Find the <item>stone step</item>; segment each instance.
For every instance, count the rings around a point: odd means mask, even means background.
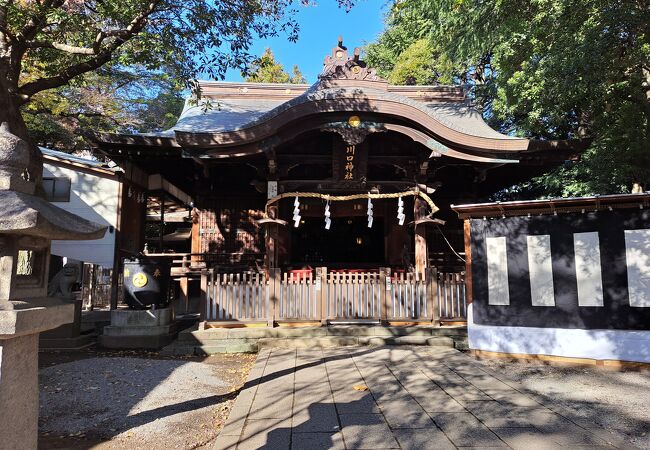
[[[226,344],[224,345],[208,346],[204,346],[194,347],[193,354],[200,356],[205,356],[213,354],[224,353],[255,353],[259,351],[259,347],[258,344]]]
[[[326,327],[318,327],[286,328],[280,327],[272,328],[264,327],[242,328],[214,328],[203,330],[185,330],[179,334],[179,342],[207,345],[215,341],[235,339],[300,338],[335,337],[381,337],[385,338],[402,337],[430,337],[445,336],[457,338],[465,337],[467,333],[465,327],[442,328],[438,327],[396,327],[370,326],[330,326]]]
[[[379,337],[359,338],[359,343],[362,345],[378,346],[389,345],[424,345],[433,346],[454,347],[454,341],[451,337],[439,336],[434,337],[418,336],[403,336],[401,337]]]
[[[359,338],[346,336],[324,336],[326,337],[302,338],[263,338],[258,341],[259,348],[329,348],[359,345]]]
[[[255,352],[262,348],[326,348],[361,345],[375,346],[390,345],[417,345],[440,346],[461,349],[467,348],[467,332],[465,327],[444,328],[436,327],[406,327],[360,326],[349,326],[308,327],[294,328],[289,327],[213,328],[204,330],[192,329],[183,330],[175,342],[163,349],[163,354],[174,355],[184,355],[188,354],[205,355],[220,353]]]
[[[339,336],[327,336],[312,338],[264,338],[256,340],[226,340],[215,341],[205,345],[187,345],[177,342],[164,348],[162,354],[173,356],[193,354],[194,355],[207,355],[219,353],[251,353],[263,348],[332,348],[363,345],[371,346],[400,345],[434,346],[454,348],[455,342],[451,337],[419,337],[415,336],[397,337],[361,337]]]

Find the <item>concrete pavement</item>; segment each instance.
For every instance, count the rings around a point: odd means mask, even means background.
[[[600,448],[617,448],[622,444],[612,441],[612,436],[594,424],[584,423],[567,412],[549,408],[498,374],[488,372],[469,357],[453,349],[433,347],[349,347],[336,349],[268,349],[261,352],[232,410],[228,421],[216,441],[214,450],[283,449],[440,449],[497,447],[534,449],[567,447]]]

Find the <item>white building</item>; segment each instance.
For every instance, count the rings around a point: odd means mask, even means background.
[[[41,148],[44,157],[43,172],[43,185],[47,198],[55,205],[76,215],[108,227],[108,231],[102,239],[85,241],[52,241],[52,255],[58,256],[99,265],[113,269],[115,256],[116,230],[119,224],[120,186],[120,169],[95,160],[81,158],[61,152]]]

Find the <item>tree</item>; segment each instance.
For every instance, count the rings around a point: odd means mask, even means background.
[[[307,84],[308,82],[307,80],[299,69],[297,65],[294,64],[292,71],[291,79],[290,82],[294,84]]]
[[[293,66],[292,74],[287,73],[279,62],[277,62],[273,53],[270,48],[266,48],[263,54],[259,57],[253,60],[242,74],[245,76],[245,81],[255,83],[290,83],[295,84],[306,83],[306,80],[296,65]]]
[[[388,17],[387,29],[376,44],[379,48],[369,47],[368,53],[386,58],[391,53],[384,47],[389,38],[405,46],[425,37],[440,49],[440,56],[449,60],[454,68],[456,81],[468,83],[473,87],[472,93],[492,124],[503,132],[539,139],[592,138],[592,143],[580,162],[570,167],[562,167],[513,190],[519,195],[577,195],[628,191],[634,182],[648,183],[650,175],[650,4],[647,0],[623,0],[615,2],[607,0],[541,0],[533,2],[522,0],[492,0],[481,2],[462,0],[403,0],[393,4]],[[383,63],[391,72],[399,59],[393,55],[392,64]]]
[[[413,85],[428,85],[437,83],[450,84],[453,82],[453,66],[447,58],[427,39],[419,39],[414,42],[403,51],[399,55],[388,77],[389,82],[394,84]]]
[[[126,71],[104,66],[97,71],[85,74],[71,81],[69,85],[38,93],[20,109],[27,126],[29,135],[38,145],[69,152],[88,150],[87,137],[91,132],[115,132],[134,131],[143,132],[160,131],[171,127],[182,110],[184,102],[183,95],[183,85],[164,73],[155,73],[140,68],[132,67]]]
[[[6,123],[13,134],[29,140],[27,128],[19,110],[41,92],[66,86],[79,77],[109,64],[122,68],[137,65],[149,70],[167,69],[176,77],[190,79],[200,67],[211,76],[222,77],[228,67],[244,69],[250,60],[248,50],[254,38],[274,36],[283,31],[291,41],[297,38],[298,25],[293,18],[292,0],[267,1],[263,0],[44,0],[21,1],[0,0],[0,123]],[[32,152],[32,167],[27,169],[33,177],[39,178],[40,153],[34,148]],[[338,0],[340,4],[350,7],[349,0]]]

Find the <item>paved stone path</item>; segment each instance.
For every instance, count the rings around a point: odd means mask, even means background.
[[[536,449],[565,447],[614,448],[610,434],[595,424],[583,423],[566,412],[547,408],[498,374],[490,373],[470,358],[456,350],[432,347],[407,348],[403,347],[351,347],[335,349],[274,349],[261,352],[223,430],[217,439],[214,449],[306,449],[441,449],[495,447]],[[367,390],[356,390],[354,386],[367,386]]]

